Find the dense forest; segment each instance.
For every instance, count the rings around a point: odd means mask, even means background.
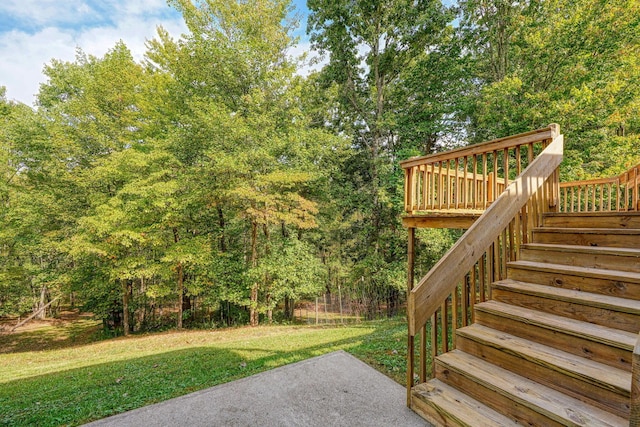
[[[40,86],[35,108],[8,100],[0,87],[0,316],[25,315],[54,300],[90,311],[108,327],[126,333],[168,326],[252,324],[291,319],[296,302],[339,291],[369,316],[383,308],[392,316],[404,299],[407,235],[401,224],[403,174],[399,160],[559,123],[566,139],[563,180],[613,175],[640,161],[640,0],[461,0],[453,4],[436,0],[310,0],[307,32],[313,51],[322,58],[321,70],[304,76],[305,58],[292,57],[296,24],[287,0],[169,0],[188,24],[189,34],[173,35],[161,28],[148,44],[144,61],[136,62],[123,42],[99,58],[78,50],[75,62],[51,61],[43,69],[48,81]],[[425,272],[455,240],[460,231],[419,230],[418,270]]]

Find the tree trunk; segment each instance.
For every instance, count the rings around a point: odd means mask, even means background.
[[[258,316],[258,312],[257,308],[258,304],[258,288],[259,284],[257,282],[252,285],[250,296],[250,326],[257,326],[259,321]],[[257,249],[258,227],[257,221],[252,220],[251,225],[251,266],[255,268],[257,265]]]
[[[39,303],[34,311],[38,313],[36,317],[41,320],[45,319],[46,317],[46,309],[43,309],[47,303],[46,301],[47,297],[47,286],[43,285],[41,288]]]
[[[177,329],[182,329],[183,325],[182,321],[183,311],[184,284],[184,271],[182,263],[179,261],[176,268],[177,272],[177,278],[178,306],[177,325]],[[180,241],[178,230],[175,226],[173,229],[174,238],[174,242],[177,243]]]
[[[178,263],[177,267],[178,277],[178,307],[177,328],[182,330],[183,324],[182,318],[183,316],[184,292],[184,271],[182,263]]]
[[[123,295],[123,332],[125,336],[128,336],[130,332],[129,325],[129,295],[127,281],[121,279],[121,284]]]

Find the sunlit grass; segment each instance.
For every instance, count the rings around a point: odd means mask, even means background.
[[[0,425],[75,425],[167,399],[339,349],[344,349],[399,381],[403,380],[406,349],[406,324],[401,320],[384,320],[345,326],[321,327],[299,326],[268,326],[210,331],[185,331],[133,336],[50,350],[30,351],[0,354]]]

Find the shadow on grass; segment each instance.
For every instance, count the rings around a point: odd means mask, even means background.
[[[0,354],[17,353],[45,350],[55,350],[74,347],[89,344],[101,340],[100,332],[101,330],[101,325],[98,321],[82,319],[77,321],[62,324],[45,326],[35,329],[23,331],[18,331],[10,333],[6,332],[0,334]]]
[[[4,383],[0,389],[0,425],[37,425],[42,426],[75,425],[98,419],[248,376],[274,368],[340,349],[344,349],[370,364],[378,364],[387,369],[387,375],[397,372],[402,378],[406,351],[406,325],[398,321],[385,323],[361,325],[363,329],[375,328],[370,332],[328,342],[306,346],[288,351],[277,350],[260,345],[252,347],[241,343],[236,343],[225,348],[201,347],[171,351],[144,357],[133,357],[129,360],[106,363],[61,372],[57,372]]]

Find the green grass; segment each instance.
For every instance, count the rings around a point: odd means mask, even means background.
[[[6,349],[11,343],[13,352],[0,354],[0,425],[27,425],[50,426],[80,424],[233,380],[287,364],[340,349],[345,350],[401,383],[405,380],[406,324],[403,320],[393,319],[341,326],[321,327],[299,326],[267,326],[209,331],[187,331],[133,336],[77,346],[62,333],[42,332],[51,335],[53,349],[31,351],[32,345],[20,346],[20,334],[0,337],[0,348]],[[38,331],[31,331],[23,338],[29,343],[38,336]]]

